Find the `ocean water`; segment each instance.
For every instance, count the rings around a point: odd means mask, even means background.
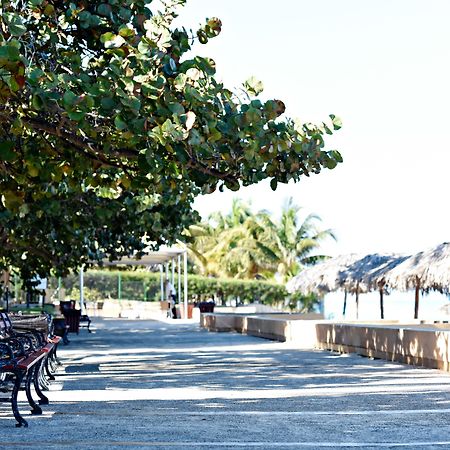
[[[414,318],[415,291],[403,292],[392,291],[389,295],[384,295],[384,318],[394,320],[408,320]],[[428,294],[421,294],[419,302],[419,319],[440,321],[445,320],[450,320],[450,297],[436,292],[431,292]],[[380,297],[378,291],[366,294],[360,294],[359,299],[359,311],[358,318],[362,320],[380,320]],[[324,314],[326,319],[334,319],[338,320],[343,319],[344,291],[327,294],[324,299]],[[356,308],[355,295],[347,294],[347,306],[345,319],[350,320],[356,320]]]

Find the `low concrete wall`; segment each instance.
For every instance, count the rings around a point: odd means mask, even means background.
[[[200,320],[201,326],[211,331],[233,331],[280,341],[295,342],[299,348],[308,349],[318,348],[337,351],[343,353],[355,353],[365,356],[432,368],[450,371],[450,324],[433,323],[425,324],[418,321],[406,324],[401,324],[395,321],[378,322],[371,324],[358,322],[346,323],[336,323],[331,321],[317,320],[290,320],[290,317],[250,316],[231,314],[202,314]]]
[[[315,320],[308,320],[308,316],[304,314],[305,320],[294,319],[290,320],[290,315],[247,316],[249,315],[204,313],[200,317],[200,326],[211,331],[232,331],[283,342],[288,341],[294,341],[298,344],[299,348],[314,348],[316,341]]]
[[[450,329],[448,325],[439,324],[427,325],[414,324],[410,325],[368,325],[346,324],[316,324],[316,347],[346,353],[354,352],[361,355],[421,366],[450,371],[450,355],[449,351]]]
[[[228,313],[239,314],[252,314],[267,313],[276,312],[276,310],[268,305],[258,304],[253,304],[247,305],[237,307],[231,306],[222,306],[216,305],[214,309],[216,313],[223,313],[230,314]]]

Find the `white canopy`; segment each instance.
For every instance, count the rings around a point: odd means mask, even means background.
[[[108,266],[119,265],[143,265],[148,266],[167,263],[178,257],[179,255],[183,255],[188,250],[180,246],[175,246],[171,247],[161,246],[158,251],[150,251],[148,252],[140,258],[132,257],[125,257],[115,261],[110,261],[104,260],[103,264]]]

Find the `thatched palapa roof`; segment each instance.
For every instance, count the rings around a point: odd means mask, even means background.
[[[306,294],[313,292],[320,293],[325,293],[337,290],[341,288],[347,268],[363,256],[356,254],[349,254],[335,257],[329,259],[316,265],[303,270],[289,281],[286,286],[287,291],[291,293],[295,292],[299,292]]]
[[[380,285],[384,285],[384,276],[394,267],[398,264],[404,261],[407,257],[393,254],[373,254],[365,256],[354,254],[349,254],[332,258],[304,270],[288,282],[286,287],[289,293],[298,291],[304,294],[313,292],[320,293],[325,293],[342,289],[348,292],[356,292],[363,293],[375,289],[379,289]]]
[[[410,257],[394,268],[386,275],[385,280],[393,289],[406,290],[418,287],[424,291],[435,290],[445,293],[450,293],[450,243],[443,243],[431,249],[416,254]]]
[[[356,261],[348,267],[345,274],[343,274],[344,279],[343,283],[343,287],[350,291],[354,291],[358,288],[360,292],[376,290],[384,286],[385,283],[384,278],[394,267],[406,260],[408,256],[393,254],[382,254],[374,253],[366,256]]]

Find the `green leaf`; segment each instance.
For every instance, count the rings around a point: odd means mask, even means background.
[[[338,130],[342,127],[342,123],[341,119],[333,114],[330,114],[329,117],[331,118],[334,129],[335,130],[337,131]]]
[[[4,13],[3,18],[7,25],[10,33],[12,35],[18,37],[22,36],[27,30],[22,18],[20,15],[12,13]]]
[[[32,84],[37,84],[39,80],[40,79],[44,76],[44,72],[40,69],[36,67],[29,72],[28,79]]]
[[[327,167],[329,169],[333,169],[337,166],[337,162],[333,159],[331,158],[327,158],[325,161],[325,167]]]
[[[125,39],[121,36],[119,35],[115,35],[112,39],[105,41],[104,46],[108,49],[114,48],[118,48],[122,46],[122,45],[126,43]]]
[[[68,111],[68,117],[72,120],[78,122],[84,118],[86,113],[81,111],[79,112],[74,112],[70,111],[69,113]]]
[[[24,194],[23,192],[13,191],[5,191],[3,194],[3,202],[6,208],[10,210],[18,210],[20,207],[24,202]]]
[[[15,46],[14,46],[10,44],[8,45],[0,46],[0,59],[4,59],[8,61],[19,61],[20,59],[20,54],[19,49]]]
[[[118,115],[117,115],[114,120],[115,125],[118,130],[125,130],[127,127],[127,123]]]
[[[238,181],[234,180],[226,180],[225,183],[226,187],[232,191],[237,191],[240,189],[240,185]]]
[[[116,104],[116,103],[112,98],[108,97],[103,97],[101,100],[101,107],[107,110],[112,110],[115,108]]]
[[[24,218],[30,211],[30,206],[27,204],[25,203],[21,205],[19,209],[19,216],[20,218]]]
[[[128,22],[131,18],[133,14],[133,13],[130,9],[122,7],[121,7],[119,11],[119,16],[126,22]]]
[[[273,191],[275,191],[277,189],[277,185],[278,183],[276,179],[274,178],[272,178],[270,182],[270,186]]]
[[[187,80],[187,75],[183,73],[180,73],[174,80],[173,82],[174,86],[177,91],[182,91],[184,88],[186,84]]]
[[[147,54],[151,51],[152,47],[152,46],[148,39],[142,38],[138,45],[138,51],[142,54]]]
[[[64,94],[63,99],[64,105],[67,109],[68,106],[69,108],[73,106],[75,102],[78,98],[78,96],[71,91],[69,90],[67,90]]]
[[[17,154],[13,151],[14,147],[14,143],[10,141],[2,141],[4,142],[0,142],[0,160],[2,160],[8,162],[14,161],[17,157]]]
[[[333,150],[329,152],[330,156],[334,159],[339,163],[342,163],[343,161],[342,155],[338,152],[339,151]]]
[[[114,33],[110,32],[106,32],[100,36],[100,42],[105,43],[112,40],[116,35]]]
[[[262,92],[263,92],[264,88],[263,83],[255,78],[254,75],[247,80],[243,83],[243,85],[246,91],[251,95],[257,96],[258,95]]]
[[[43,13],[48,16],[53,15],[55,13],[55,9],[53,5],[49,3],[45,6]]]
[[[109,17],[111,16],[112,10],[111,6],[105,3],[101,3],[97,8],[97,13],[102,16]]]
[[[174,114],[179,115],[181,115],[185,113],[185,110],[181,104],[177,102],[173,103],[170,103],[168,106],[169,110]]]
[[[34,94],[32,98],[32,105],[34,109],[39,110],[44,106],[44,103],[41,96],[38,94]]]
[[[125,38],[130,38],[134,36],[135,34],[134,30],[133,29],[128,27],[129,26],[121,26],[119,30],[119,35]]]
[[[258,123],[261,119],[261,113],[259,110],[252,107],[248,109],[248,110],[244,115],[245,121],[249,124],[253,124]]]
[[[137,97],[128,96],[126,97],[122,97],[121,96],[120,101],[123,105],[128,107],[133,110],[133,111],[138,112],[141,106],[141,102],[140,101]]]

